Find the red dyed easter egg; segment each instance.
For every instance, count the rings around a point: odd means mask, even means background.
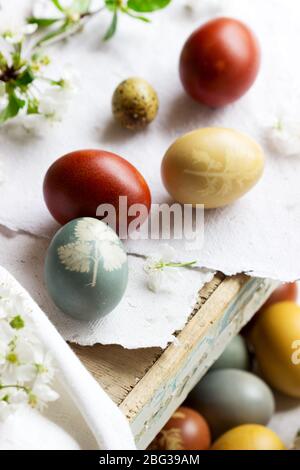
[[[188,94],[197,101],[214,108],[221,107],[233,102],[245,94],[255,81],[260,65],[260,46],[255,36],[248,26],[234,18],[217,18],[203,25],[192,34],[184,45],[180,59],[180,76],[184,87]]]
[[[145,208],[144,220],[149,214],[151,203],[151,193],[145,180],[136,168],[125,159],[113,153],[101,150],[79,150],[63,156],[53,163],[46,173],[43,190],[46,204],[53,217],[61,224],[65,224],[74,219],[82,217],[96,217],[97,208],[102,204],[110,204],[115,207],[117,218],[117,229],[119,228],[118,217],[120,196],[127,196],[127,208],[135,204],[142,204]],[[137,216],[125,214],[127,218],[127,226]]]
[[[187,407],[180,407],[173,415],[149,447],[153,450],[207,450],[211,444],[211,434],[207,423],[203,417],[196,411]]]

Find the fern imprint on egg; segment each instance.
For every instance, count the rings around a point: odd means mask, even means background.
[[[104,270],[110,272],[120,269],[126,261],[126,254],[119,244],[117,235],[106,227],[95,223],[93,219],[77,221],[74,233],[76,241],[60,246],[57,251],[60,262],[63,264],[66,270],[81,273],[90,273],[92,270],[92,279],[88,286],[95,287],[97,283],[99,263],[102,259]]]

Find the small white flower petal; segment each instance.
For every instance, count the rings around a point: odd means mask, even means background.
[[[52,87],[44,93],[39,99],[38,111],[43,115],[48,118],[55,120],[61,120],[61,119],[67,108],[72,94],[67,90],[63,88],[59,87]]]
[[[24,35],[29,35],[33,34],[37,31],[38,27],[38,25],[36,24],[27,24],[23,26],[22,31]]]
[[[53,97],[46,94],[40,99],[39,104],[39,108],[38,106],[39,113],[43,114],[45,116],[50,116],[56,113],[56,105],[55,100],[52,98]]]
[[[75,70],[73,66],[69,65],[67,65],[64,69],[62,74],[61,76],[62,84],[62,88],[68,91],[73,93],[77,92],[77,91],[79,87],[79,75],[77,71]]]
[[[53,359],[50,353],[46,353],[46,354],[42,361],[38,362],[37,362],[39,370],[37,380],[41,382],[42,383],[48,383],[52,381],[55,375],[55,368],[53,363]]]
[[[163,276],[163,272],[160,270],[152,270],[148,272],[147,285],[148,289],[153,292],[156,293],[160,291],[162,287]]]
[[[37,408],[41,409],[49,402],[55,401],[59,398],[59,394],[52,389],[47,385],[41,382],[37,381],[34,385],[33,389],[32,390],[32,394],[36,397],[37,401]]]
[[[35,378],[36,374],[36,367],[32,364],[25,364],[16,367],[15,372],[16,380],[18,384],[24,384],[25,382],[29,382],[33,380]]]
[[[9,403],[12,404],[17,405],[26,404],[28,400],[28,395],[24,390],[20,389],[12,388],[13,389],[8,389],[10,390],[9,397]]]
[[[6,39],[0,36],[0,52],[6,60],[8,67],[11,67],[12,65],[12,54],[14,50],[13,47],[13,45]]]
[[[150,257],[148,257],[144,266],[144,269],[148,276],[147,285],[150,290],[154,292],[165,291],[171,292],[175,289],[181,275],[180,268],[173,265],[176,260],[176,251],[170,244],[162,244],[159,251]]]
[[[176,250],[171,245],[167,244],[163,244],[159,252],[161,260],[166,263],[174,261],[176,258]]]
[[[35,2],[34,1],[33,9],[32,13],[34,17],[39,18],[58,18],[63,17],[63,15],[54,5],[51,1],[47,0],[39,0]]]
[[[266,138],[269,148],[273,151],[279,155],[286,156],[293,156],[300,155],[300,122],[289,121],[289,120],[284,121],[282,120],[277,123],[276,125],[271,127],[266,130]]]

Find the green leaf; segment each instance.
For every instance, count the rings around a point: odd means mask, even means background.
[[[20,315],[16,315],[10,322],[10,326],[14,329],[18,330],[24,328],[25,324],[24,320],[23,319]]]
[[[0,124],[2,124],[6,121],[16,116],[23,107],[25,106],[26,102],[23,100],[17,97],[14,91],[15,90],[10,90],[9,95],[9,99],[7,107],[0,113]]]
[[[71,28],[72,25],[65,21],[60,27],[53,31],[51,31],[44,36],[39,40],[37,44],[38,46],[48,42],[57,38],[61,35],[63,35],[67,30]]]
[[[30,17],[26,19],[29,24],[36,24],[40,27],[48,27],[54,24],[59,21],[61,21],[61,18],[42,18]]]
[[[148,23],[152,22],[151,21],[151,20],[144,16],[138,15],[137,15],[129,10],[125,8],[126,9],[122,9],[121,11],[126,14],[132,18]]]
[[[27,114],[30,115],[35,114],[39,114],[39,101],[35,98],[30,98],[28,99],[27,108]]]
[[[103,39],[105,41],[106,41],[110,39],[114,36],[115,33],[117,28],[118,16],[117,9],[115,9],[113,16],[112,21]]]
[[[81,14],[87,13],[89,10],[91,4],[91,0],[73,0],[73,2],[71,6],[71,10]]]
[[[55,7],[60,11],[64,13],[65,11],[64,7],[61,5],[59,0],[51,0]]]
[[[111,11],[115,12],[117,10],[118,6],[118,0],[105,0],[105,6]]]
[[[15,81],[15,85],[18,86],[25,86],[33,82],[35,78],[33,73],[29,66]]]
[[[171,0],[128,0],[127,6],[131,9],[138,12],[152,12],[164,8],[170,4]]]

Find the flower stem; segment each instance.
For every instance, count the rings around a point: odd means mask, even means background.
[[[29,389],[27,387],[15,384],[10,384],[12,385],[0,385],[0,390],[10,388],[15,388],[19,390],[23,390],[27,393],[29,393]]]
[[[56,32],[55,29],[51,35],[51,33],[41,37],[35,45],[34,48],[39,47],[43,45],[51,45],[56,43],[69,37],[75,35],[79,31],[83,24],[93,17],[101,12],[107,8],[104,6],[96,10],[83,13],[80,17],[78,21],[68,24],[68,19],[66,18],[64,22],[60,28]]]
[[[177,268],[186,267],[190,267],[194,265],[197,261],[186,262],[184,263],[167,262],[160,261],[153,266],[154,269],[160,270],[165,268],[166,267]]]
[[[165,263],[164,265],[168,267],[187,267],[192,266],[198,261],[190,261],[192,262],[178,263]]]

